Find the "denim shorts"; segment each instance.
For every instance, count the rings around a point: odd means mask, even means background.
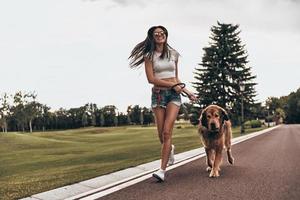
[[[161,89],[156,88],[152,88],[151,103],[151,108],[154,108],[159,106],[165,108],[166,108],[169,102],[173,103],[178,106],[182,105],[181,104],[181,98],[180,94],[177,94],[174,90],[165,88]]]

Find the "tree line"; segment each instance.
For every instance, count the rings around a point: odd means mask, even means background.
[[[118,112],[117,106],[112,105],[108,105],[101,107],[94,103],[88,103],[80,107],[67,109],[62,108],[52,112],[50,107],[37,101],[37,94],[34,92],[27,92],[17,91],[14,95],[5,93],[0,97],[0,126],[3,132],[12,131],[27,131],[31,132],[34,130],[38,131],[68,129],[92,126],[97,126],[101,127],[126,125],[137,124],[146,125],[154,122],[152,111],[145,107],[141,107],[138,105],[128,106],[127,113]]]
[[[88,103],[80,107],[68,109],[61,108],[52,112],[50,107],[37,101],[37,94],[30,92],[23,92],[19,91],[12,95],[5,93],[0,97],[0,126],[3,132],[12,131],[33,132],[31,131],[60,130],[78,128],[91,126],[100,127],[131,125],[148,125],[154,122],[153,114],[151,109],[137,105],[133,105],[128,106],[126,113],[118,112],[117,106],[111,105],[107,105],[103,107],[100,107],[93,103]],[[296,92],[292,92],[288,96],[276,97],[269,97],[263,106],[261,102],[253,104],[250,112],[246,112],[246,119],[263,119],[267,122],[275,121],[278,124],[283,122],[288,123],[300,123],[300,87]],[[199,123],[195,119],[195,108],[197,108],[196,113],[196,117],[202,110],[193,104],[187,102],[182,104],[177,118],[189,121],[194,124]]]
[[[125,126],[123,125],[148,125],[154,123],[154,116],[151,109],[146,107],[142,107],[138,105],[128,105],[126,113],[118,112],[116,105],[108,105],[101,107],[94,103],[88,103],[80,107],[67,109],[61,108],[55,111],[51,111],[51,108],[45,104],[41,103],[37,100],[37,94],[34,92],[29,92],[19,91],[14,94],[3,93],[0,99],[0,126],[2,132],[15,131],[30,132],[35,131],[56,130],[60,130],[77,128],[93,126],[98,127]],[[181,118],[185,120],[189,120],[192,107],[192,104],[184,103],[179,112],[178,118]]]

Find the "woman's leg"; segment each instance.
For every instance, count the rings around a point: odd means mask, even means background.
[[[172,139],[172,135],[173,127],[179,111],[180,107],[171,102],[167,105],[165,116],[165,120],[164,122],[162,134],[163,138],[163,143],[161,153],[161,169],[165,170],[167,166],[168,161],[171,149]]]
[[[153,109],[153,110],[155,117],[156,124],[158,133],[158,136],[161,144],[163,144],[163,134],[162,136],[164,124],[165,118],[165,113],[166,109],[161,107],[157,107]]]

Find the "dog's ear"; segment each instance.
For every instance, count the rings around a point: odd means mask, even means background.
[[[224,120],[227,121],[229,120],[229,116],[227,112],[226,113],[226,109],[225,111],[222,107],[221,109],[222,117],[223,120],[222,121],[223,124]]]
[[[203,110],[201,114],[199,119],[202,126],[206,127],[207,128],[208,127],[206,114],[206,110]]]

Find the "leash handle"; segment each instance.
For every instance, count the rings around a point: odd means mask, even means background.
[[[180,86],[182,89],[185,88],[186,84],[184,83],[178,83],[174,85],[170,88],[173,90],[176,86]]]
[[[190,98],[190,97],[187,93],[183,91],[181,94],[182,96]]]
[[[171,87],[171,88],[173,91],[176,86],[180,86],[182,89],[185,88],[186,84],[184,83],[178,83],[174,85]],[[181,95],[185,97],[190,98],[190,95],[184,91],[183,90],[181,94],[180,92]]]
[[[173,91],[176,86],[180,86],[182,89],[185,88],[186,84],[184,83],[178,83],[174,85],[171,87],[171,88]],[[185,92],[184,91],[180,94],[185,97],[189,97],[189,95]]]

